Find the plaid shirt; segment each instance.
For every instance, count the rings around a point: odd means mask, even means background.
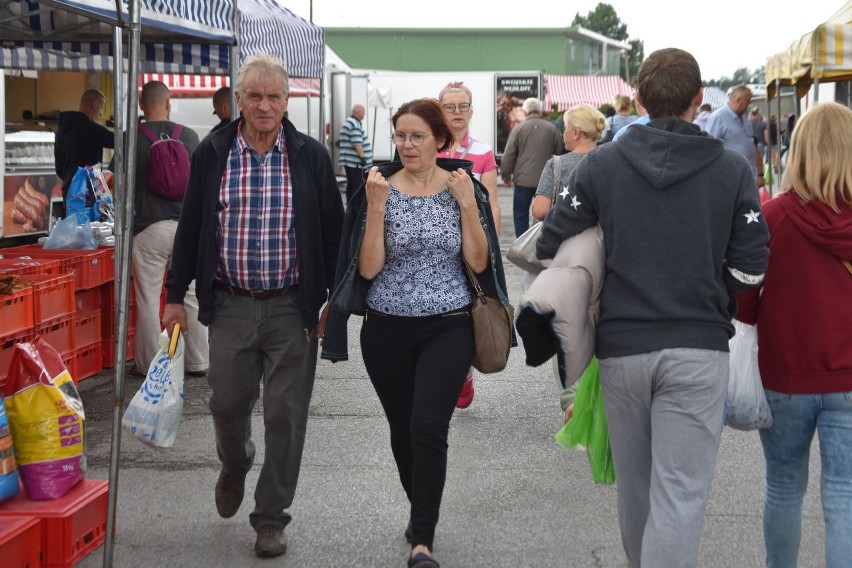
[[[269,290],[295,285],[299,281],[292,188],[283,129],[280,129],[275,143],[264,155],[260,155],[247,144],[243,136],[241,124],[230,150],[226,169],[223,175],[219,199],[217,235],[220,253],[220,262],[216,278],[234,286],[252,290]]]

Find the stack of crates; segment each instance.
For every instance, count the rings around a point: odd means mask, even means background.
[[[108,501],[108,482],[104,480],[90,480],[84,479],[71,488],[66,494],[58,499],[38,501],[30,500],[23,491],[17,496],[0,504],[0,563],[3,567],[56,568],[71,568],[105,542]]]
[[[15,343],[32,340],[38,334],[60,352],[74,381],[83,380],[100,372],[102,368],[114,366],[114,330],[115,304],[114,299],[115,247],[103,247],[93,250],[43,249],[39,244],[0,249],[0,272],[17,274],[25,286],[10,296],[0,294],[0,393],[2,391]],[[133,358],[132,346],[135,329],[135,301],[131,299],[128,333],[128,360]]]

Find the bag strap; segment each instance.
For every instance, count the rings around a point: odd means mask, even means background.
[[[463,259],[467,274],[478,300],[485,303],[485,294],[477,278],[472,270],[466,260]]]
[[[551,208],[556,201],[557,191],[557,184],[561,183],[561,157],[557,155],[553,155],[553,169],[554,179],[553,194],[551,200]]]
[[[181,124],[175,123],[171,133],[169,137],[178,141],[183,128]]]
[[[158,137],[148,126],[141,122],[138,126],[138,130],[143,133],[144,136],[149,139],[150,142],[154,143],[158,141]]]
[[[850,261],[841,259],[841,261],[849,272],[851,275],[852,273],[852,263],[850,263]]]

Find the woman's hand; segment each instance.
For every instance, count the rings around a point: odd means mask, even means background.
[[[467,206],[476,207],[474,192],[473,182],[470,176],[462,169],[460,168],[450,174],[447,182],[447,186],[462,210]]]
[[[388,182],[380,172],[378,166],[374,166],[370,168],[366,181],[365,191],[368,207],[384,210],[388,197],[390,188]]]

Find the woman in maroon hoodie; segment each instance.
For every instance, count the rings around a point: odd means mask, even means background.
[[[773,415],[773,426],[759,431],[766,461],[766,489],[764,507],[764,538],[768,566],[795,566],[800,542],[802,505],[808,482],[809,454],[815,431],[818,435],[821,460],[821,496],[826,528],[826,567],[848,566],[852,553],[852,445],[852,264],[852,122],[852,110],[835,103],[822,103],[811,109],[801,118],[792,137],[788,165],[781,183],[783,193],[765,204],[763,211],[770,234],[770,258],[762,288],[738,295],[738,320],[758,326],[759,366],[764,387]]]

